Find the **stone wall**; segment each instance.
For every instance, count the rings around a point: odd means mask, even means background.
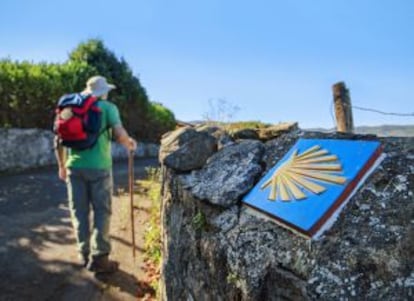
[[[218,128],[202,128],[198,129],[181,129],[165,137],[162,142],[160,156],[163,166],[162,211],[162,229],[163,259],[161,289],[161,299],[169,300],[413,300],[414,296],[414,138],[380,138],[387,157],[348,203],[332,227],[319,240],[311,242],[293,234],[273,223],[250,214],[240,201],[244,194],[251,189],[263,174],[288,151],[298,138],[378,139],[372,136],[304,132],[297,128],[270,136],[265,140],[240,139],[235,140]],[[190,171],[185,157],[191,158],[192,167]]]
[[[53,134],[51,131],[36,129],[6,129],[0,128],[0,172],[7,172],[41,167],[56,164],[53,148]],[[139,143],[136,153],[136,157],[158,157],[159,146],[155,144]],[[128,154],[126,150],[120,144],[113,143],[112,151],[113,157],[116,160],[127,158]]]

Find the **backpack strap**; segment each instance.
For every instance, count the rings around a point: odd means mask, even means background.
[[[106,132],[107,132],[108,136],[108,140],[112,140],[113,136],[112,138],[112,134],[110,130],[111,130],[111,126],[109,125],[108,124],[105,128],[100,131],[99,136]]]
[[[93,104],[99,100],[97,97],[91,95],[86,97],[81,105],[82,106],[74,106],[73,105],[72,110],[74,114],[82,115],[86,113],[91,107]]]
[[[106,126],[101,130],[100,131],[98,137],[106,132],[107,132],[108,141],[109,140],[111,141],[113,138],[112,132],[110,131],[112,127],[109,124],[108,126],[106,119],[105,122]],[[96,100],[92,103],[98,102],[103,100],[98,97],[96,97]]]
[[[63,95],[58,101],[57,106],[59,108],[69,107],[67,106],[81,108],[86,107],[88,109],[92,103],[98,99],[97,97],[90,94],[73,93],[71,94],[67,94]]]

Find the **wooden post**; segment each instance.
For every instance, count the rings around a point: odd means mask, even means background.
[[[337,131],[347,133],[354,133],[354,128],[352,111],[351,100],[349,95],[349,91],[346,87],[344,82],[338,82],[332,86],[333,91],[334,101],[336,121],[337,125]]]

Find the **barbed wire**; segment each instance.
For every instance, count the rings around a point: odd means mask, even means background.
[[[347,103],[343,103],[343,106],[347,107],[351,107],[353,109],[359,110],[372,112],[385,115],[389,115],[405,117],[410,117],[414,116],[414,113],[403,113],[387,112],[381,111],[376,109],[368,108],[357,106],[352,106],[354,105],[349,106]],[[334,102],[331,102],[330,109],[329,107],[329,112],[331,116],[333,125],[333,129],[335,129],[337,125],[334,111],[335,111],[334,106]],[[331,130],[334,131],[336,130]]]
[[[336,128],[337,124],[336,126],[336,120],[334,114],[334,102],[332,101],[330,102],[331,104],[329,109],[332,120],[333,126],[333,128]]]
[[[401,116],[404,117],[410,116],[414,116],[414,113],[396,113],[384,112],[379,110],[368,108],[361,107],[352,105],[350,107],[354,109],[365,111],[368,111],[377,113],[385,115]]]

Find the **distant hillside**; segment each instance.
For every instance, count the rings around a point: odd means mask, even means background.
[[[378,136],[384,137],[388,137],[392,136],[397,137],[414,137],[414,125],[382,125],[380,126],[362,126],[356,127],[355,132],[361,134],[374,134]],[[319,131],[324,132],[333,131],[333,129],[315,128],[310,129],[304,129],[306,130]]]
[[[375,134],[379,136],[385,136],[406,137],[413,137],[414,135],[414,125],[384,125],[380,126],[361,126],[356,128],[356,133],[366,134],[370,133],[371,134]]]

